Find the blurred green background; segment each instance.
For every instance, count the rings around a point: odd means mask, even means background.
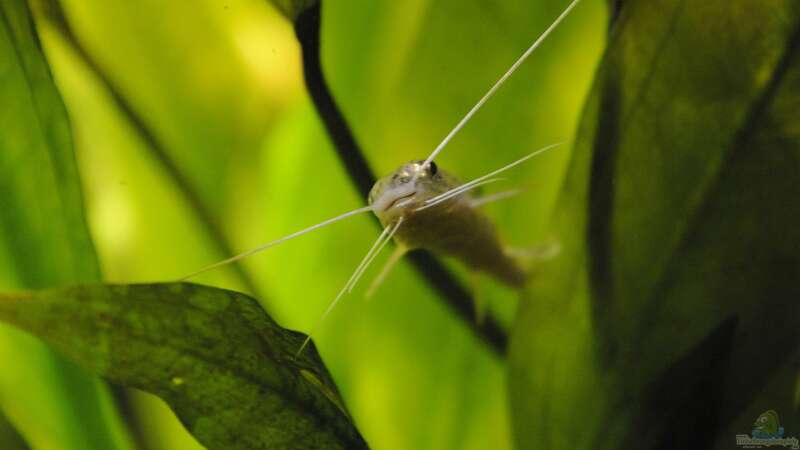
[[[291,24],[264,0],[232,0],[103,2],[98,0],[64,0],[65,13],[80,42],[157,139],[238,252],[364,204],[341,167],[303,87],[298,45]],[[410,0],[405,2],[362,0],[323,3],[323,66],[334,93],[379,176],[411,159],[424,157],[498,77],[566,5],[565,1]],[[401,264],[371,302],[362,300],[363,286],[336,308],[314,338],[364,438],[376,449],[502,449],[511,447],[504,363],[487,350],[408,267]],[[226,255],[220,252],[174,178],[111,99],[111,93],[54,30],[40,24],[44,48],[71,117],[87,217],[105,281],[124,283],[174,280]],[[438,158],[439,165],[464,179],[472,179],[544,145],[570,139],[603,46],[607,21],[604,1],[586,0]],[[375,224],[365,216],[340,223],[244,261],[264,308],[283,326],[307,332],[377,236]],[[548,240],[543,233],[569,154],[565,146],[511,172],[505,186],[530,186],[523,200],[513,199],[487,207],[509,244],[525,246]],[[199,447],[158,398],[134,391],[131,414],[148,449],[190,449]],[[30,425],[38,419],[9,413],[29,442],[42,449],[79,449],[68,440],[50,439],[52,429]],[[516,293],[487,281],[484,293],[491,309],[509,324],[516,305]],[[205,283],[244,291],[245,285],[233,270],[223,269],[197,279]],[[3,411],[24,410],[36,393],[18,398],[1,397]],[[20,387],[20,379],[10,367],[0,382]],[[40,408],[63,401],[58,398],[37,398]],[[381,260],[366,276],[376,275]]]

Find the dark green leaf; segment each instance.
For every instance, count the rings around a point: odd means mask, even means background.
[[[62,102],[51,77],[25,2],[21,0],[0,2],[0,288],[7,289],[51,287],[67,283],[94,281],[99,279],[98,265],[84,220],[79,180],[76,170],[69,124]],[[63,360],[41,344],[14,330],[4,327],[0,331],[0,360],[17,361],[14,372],[0,371],[0,397],[9,416],[31,444],[40,447],[72,449],[102,449],[126,447],[125,439],[120,437],[115,415],[109,413],[109,397],[104,386],[84,371]],[[48,433],[41,433],[43,426],[47,427]]]
[[[149,391],[164,399],[198,440],[211,449],[348,449],[367,448],[365,443],[350,420],[332,380],[312,344],[298,357],[294,356],[306,336],[279,327],[261,308],[255,300],[235,292],[189,284],[90,286],[0,296],[0,317],[40,337],[82,365],[117,383]]]
[[[800,4],[792,1],[724,1],[624,1],[578,134],[575,152],[552,225],[563,246],[562,255],[542,269],[528,301],[521,308],[512,339],[511,384],[517,441],[522,448],[642,448],[729,447],[736,433],[748,433],[761,408],[778,410],[785,423],[798,420],[793,398],[800,330],[800,227],[800,128],[796,125],[800,103]],[[764,389],[773,389],[773,395],[754,401]]]
[[[7,450],[28,450],[30,448],[21,436],[17,432],[4,414],[0,413],[0,448]]]

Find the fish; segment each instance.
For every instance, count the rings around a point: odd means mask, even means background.
[[[351,292],[366,270],[389,242],[395,241],[397,247],[367,292],[368,297],[373,293],[404,254],[415,249],[426,249],[443,256],[456,259],[473,271],[487,274],[502,283],[514,289],[522,289],[527,282],[528,272],[509,248],[503,242],[493,221],[479,209],[482,205],[518,194],[520,188],[483,197],[473,196],[475,189],[501,180],[498,175],[547,151],[563,144],[563,142],[548,145],[506,165],[466,183],[438,167],[434,160],[449,143],[518,68],[545,40],[578,4],[581,0],[572,0],[562,12],[491,87],[445,137],[426,159],[409,161],[376,182],[369,193],[366,206],[349,211],[270,242],[205,267],[180,279],[184,281],[210,270],[226,265],[321,228],[363,213],[372,212],[383,226],[383,230],[348,280],[311,329],[297,353],[301,353],[308,343],[317,327],[336,306],[343,296]]]

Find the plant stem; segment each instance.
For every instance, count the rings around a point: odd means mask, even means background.
[[[361,196],[366,199],[376,179],[348,124],[336,103],[326,81],[321,66],[320,49],[321,1],[299,14],[295,24],[295,31],[301,45],[305,83],[314,104],[333,143],[334,147],[348,174]],[[481,323],[477,323],[474,318],[472,297],[451,273],[430,252],[418,250],[409,255],[411,262],[416,269],[439,294],[441,299],[456,313],[487,346],[499,356],[505,356],[507,345],[507,333],[494,317],[488,314]]]

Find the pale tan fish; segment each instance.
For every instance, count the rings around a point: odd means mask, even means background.
[[[424,161],[413,161],[400,167],[394,172],[376,182],[370,193],[367,206],[353,210],[206,267],[183,278],[184,280],[267,249],[281,243],[352,216],[372,210],[385,228],[347,282],[310,331],[308,337],[298,351],[302,352],[316,328],[345,294],[350,292],[371,263],[392,238],[399,245],[369,290],[374,291],[400,257],[409,250],[424,248],[443,255],[455,258],[474,270],[486,273],[512,288],[521,288],[526,280],[526,273],[499,239],[496,229],[488,217],[477,209],[483,204],[509,196],[514,193],[510,191],[475,200],[468,192],[478,187],[498,180],[497,175],[560,144],[547,146],[490,173],[462,185],[454,177],[439,169],[433,160],[483,105],[503,84],[571,11],[581,0],[573,0],[561,14],[514,63],[459,122]]]

